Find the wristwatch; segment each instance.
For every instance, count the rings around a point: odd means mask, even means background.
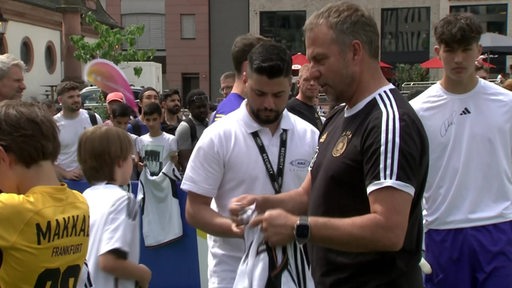
[[[294,233],[296,242],[300,245],[301,245],[305,244],[308,240],[310,236],[310,227],[309,223],[308,216],[300,216],[299,219],[295,225]]]

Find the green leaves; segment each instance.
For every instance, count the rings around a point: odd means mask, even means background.
[[[71,35],[70,40],[75,47],[74,57],[81,62],[86,63],[97,58],[102,58],[111,61],[116,64],[123,62],[138,61],[148,61],[152,59],[155,53],[154,49],[144,50],[135,48],[137,40],[144,34],[144,25],[129,25],[123,29],[119,28],[111,28],[97,21],[94,15],[89,12],[83,16],[86,23],[90,25],[98,34],[98,39],[92,42],[88,42],[83,35]],[[142,67],[137,67],[133,69],[135,74],[138,78],[142,73]]]
[[[399,83],[412,82],[417,82],[428,81],[429,77],[427,71],[419,66],[419,64],[409,65],[411,64],[396,64],[395,67],[396,78]]]

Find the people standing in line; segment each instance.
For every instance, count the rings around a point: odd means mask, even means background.
[[[258,44],[249,54],[247,68],[247,100],[243,102],[241,107],[207,129],[197,143],[184,176],[181,188],[188,192],[186,208],[186,218],[191,225],[207,233],[209,250],[208,265],[209,288],[232,287],[244,252],[243,230],[234,229],[229,216],[228,206],[231,199],[245,193],[272,194],[296,188],[302,183],[317,145],[318,131],[299,117],[287,112],[285,108],[291,86],[291,55],[282,45],[269,42]],[[274,182],[269,179],[269,168],[275,176]],[[210,206],[214,199],[218,209],[213,210]],[[261,160],[265,156],[268,161]]]
[[[80,86],[75,82],[61,82],[56,89],[57,98],[62,107],[62,111],[55,115],[54,118],[59,128],[59,138],[61,146],[59,155],[55,164],[55,168],[60,179],[74,180],[80,180],[84,178],[77,159],[77,147],[79,137],[84,130],[98,124],[102,124],[102,119],[97,114],[81,109],[81,105]]]
[[[432,274],[425,276],[425,287],[510,287],[512,283],[512,159],[511,147],[512,141],[512,93],[493,83],[477,78],[474,67],[476,58],[481,54],[482,48],[479,43],[483,30],[481,24],[474,15],[463,13],[454,13],[444,17],[435,26],[433,31],[437,44],[434,49],[444,66],[443,78],[411,102],[422,121],[429,138],[430,156],[430,166],[424,200],[425,218],[425,257],[432,267]]]
[[[297,96],[289,100],[286,108],[290,112],[302,118],[312,125],[320,131],[323,122],[318,112],[315,104],[319,95],[320,87],[317,82],[309,77],[310,69],[310,64],[306,63],[300,67],[297,84],[299,91]]]
[[[143,114],[145,105],[150,104],[148,103],[154,102],[159,103],[160,101],[159,96],[159,92],[155,88],[151,87],[145,87],[139,94],[138,98],[139,102],[138,103],[140,110],[141,115]],[[148,127],[144,123],[140,118],[133,119],[129,124],[127,130],[130,133],[139,136],[146,135],[149,131]]]
[[[398,288],[422,287],[422,277],[419,265],[422,246],[422,217],[421,201],[427,177],[428,161],[428,142],[420,120],[405,98],[400,93],[383,75],[379,65],[379,34],[377,24],[370,14],[358,5],[350,2],[337,2],[326,6],[309,17],[304,26],[307,54],[311,64],[310,77],[317,82],[337,106],[329,115],[320,134],[318,149],[306,179],[298,189],[277,195],[246,195],[233,199],[229,209],[234,221],[243,208],[253,204],[260,213],[249,225],[261,225],[266,241],[271,245],[283,245],[290,242],[307,243],[311,262],[312,272],[316,287],[391,287]]]
[[[143,264],[139,264],[140,244],[140,224],[139,205],[131,192],[124,191],[120,186],[129,184],[133,165],[132,159],[133,147],[132,141],[125,131],[112,126],[96,126],[85,131],[80,137],[78,147],[78,159],[87,181],[93,185],[85,190],[83,194],[90,207],[90,238],[87,259],[91,282],[88,287],[119,287],[123,288],[134,287],[149,287],[151,276],[151,270]]]
[[[59,287],[61,275],[65,275],[70,283],[77,280],[86,257],[89,238],[89,208],[85,199],[79,192],[70,189],[58,180],[53,166],[60,149],[58,129],[52,117],[39,104],[6,99],[0,103],[0,192],[0,198],[0,221],[1,225],[0,242],[1,259],[0,287]]]
[[[187,94],[186,101],[187,108],[190,112],[190,116],[180,123],[176,131],[176,137],[178,153],[179,168],[181,172],[185,171],[191,154],[194,147],[206,128],[208,127],[209,102],[208,97],[205,92],[199,89],[194,89]]]
[[[21,100],[23,92],[26,88],[23,75],[26,69],[24,62],[18,59],[10,54],[4,54],[0,56],[0,102],[4,100]]]
[[[231,51],[232,61],[236,76],[234,84],[230,93],[226,97],[218,106],[216,110],[211,117],[211,123],[215,122],[226,115],[239,108],[246,96],[245,83],[247,78],[246,74],[247,68],[247,56],[254,47],[263,42],[271,40],[264,37],[250,34],[244,34],[237,37],[234,42]]]
[[[177,127],[181,123],[182,119],[181,114],[181,97],[179,91],[175,89],[171,89],[162,93],[161,100],[161,105],[163,110],[162,125],[162,131],[172,135],[175,135]]]
[[[220,78],[220,87],[219,91],[223,98],[227,97],[231,92],[234,86],[236,78],[236,73],[232,71],[228,71],[228,72],[223,73]]]

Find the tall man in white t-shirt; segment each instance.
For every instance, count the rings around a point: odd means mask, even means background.
[[[479,42],[483,30],[477,19],[469,14],[452,14],[441,19],[434,29],[437,45],[434,50],[444,64],[444,74],[441,80],[410,102],[422,121],[428,136],[430,155],[430,165],[424,197],[425,221],[425,258],[431,264],[433,273],[425,277],[425,287],[511,287],[512,281],[512,93],[476,76],[475,61],[481,54],[482,48]]]
[[[207,233],[209,250],[208,265],[209,288],[232,287],[244,250],[243,231],[233,226],[229,216],[228,206],[231,199],[245,193],[264,194],[272,194],[298,187],[306,176],[310,162],[317,146],[318,130],[300,118],[285,110],[291,86],[291,58],[289,52],[281,45],[266,42],[258,45],[249,54],[246,88],[248,97],[239,108],[205,130],[195,147],[187,167],[181,187],[188,192],[186,211],[186,216],[189,223]],[[214,199],[218,210],[209,207]],[[274,174],[274,182],[269,176],[271,169]]]
[[[97,114],[81,109],[80,87],[77,83],[71,82],[62,82],[57,87],[56,92],[58,100],[62,107],[62,110],[54,118],[59,128],[59,138],[61,145],[61,150],[55,165],[56,171],[60,179],[79,180],[83,178],[83,174],[80,168],[77,158],[77,149],[79,137],[84,130],[98,124],[102,124],[102,120]]]

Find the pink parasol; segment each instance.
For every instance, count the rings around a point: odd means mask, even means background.
[[[126,102],[138,115],[138,108],[128,81],[124,74],[113,62],[103,59],[95,59],[87,64],[84,69],[84,80],[90,82],[108,93],[117,92],[121,92],[124,96]]]

